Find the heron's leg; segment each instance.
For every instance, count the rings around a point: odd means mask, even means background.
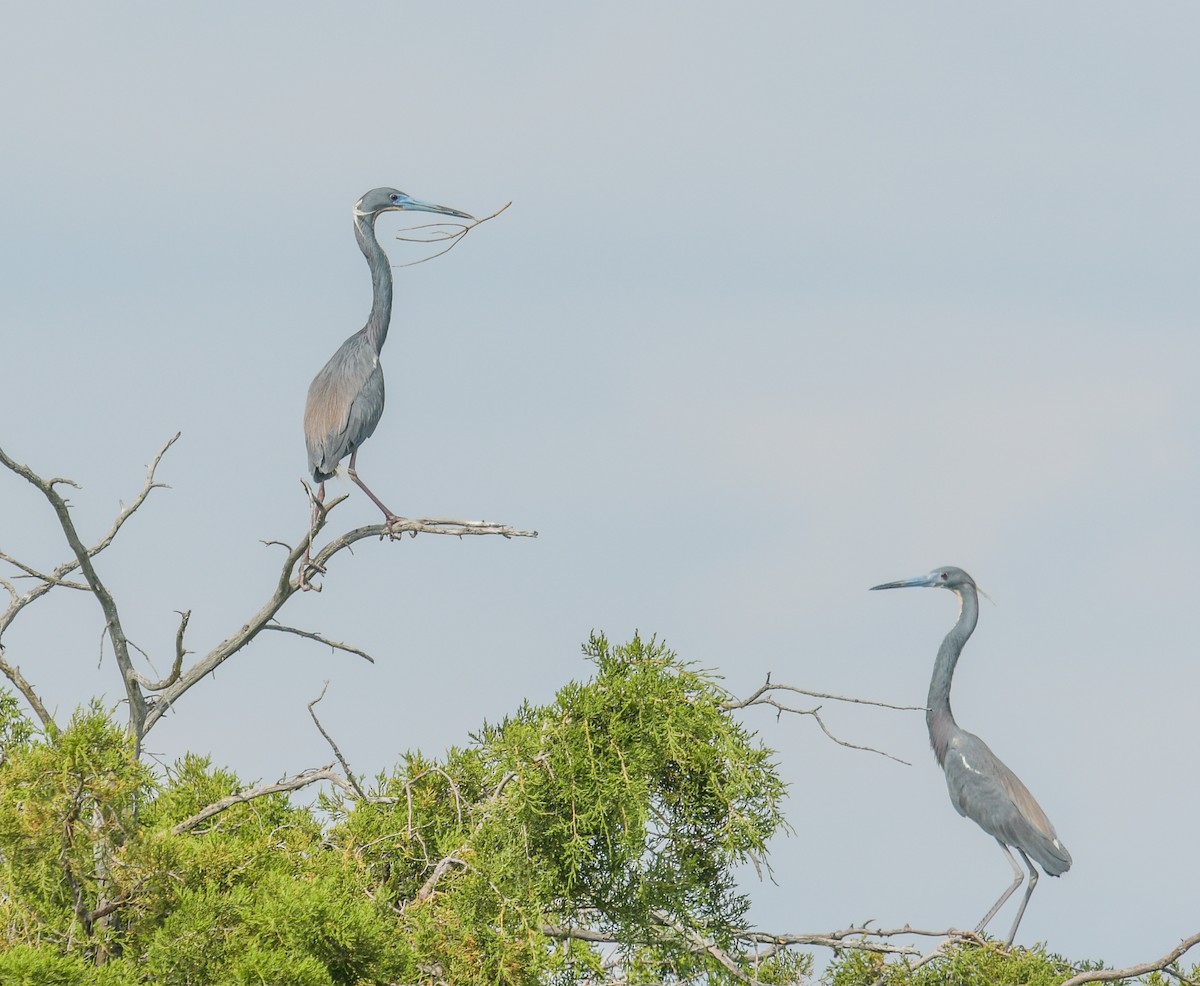
[[[366,485],[357,475],[355,464],[358,449],[355,449],[351,456],[348,468],[348,473],[353,482],[360,487],[384,514],[386,519],[386,523],[390,524],[401,518],[386,507],[382,502]]]
[[[311,507],[309,540],[299,564],[298,575],[298,585],[300,589],[307,591],[313,588],[307,581],[307,570],[311,567],[320,572],[324,572],[323,568],[312,561],[311,556],[312,542],[316,532],[319,515],[319,504],[323,504],[325,491],[324,482],[321,482]]]
[[[1004,892],[975,928],[977,934],[981,934],[987,925],[1012,894],[1020,885],[1024,879],[1024,875],[1007,845],[997,840],[1012,868],[1014,873],[1014,881]]]
[[[1019,925],[1030,897],[1038,881],[1038,872],[1026,854],[1018,846],[1017,850],[1028,868],[1030,876],[1029,882],[1007,940],[1007,944],[1011,946],[1014,940]]]

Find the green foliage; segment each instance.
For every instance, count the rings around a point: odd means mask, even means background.
[[[515,715],[482,729],[471,748],[451,750],[441,764],[410,753],[396,773],[379,781],[390,803],[361,804],[343,812],[329,839],[359,859],[390,902],[399,909],[423,967],[439,969],[452,982],[531,981],[598,971],[595,953],[579,941],[547,938],[545,926],[584,928],[617,940],[628,973],[648,980],[707,971],[719,979],[724,974],[679,931],[664,934],[664,927],[701,930],[728,945],[728,929],[741,922],[749,902],[734,890],[733,867],[764,851],[769,838],[784,824],[779,803],[785,791],[767,751],[720,707],[725,692],[652,639],[615,647],[596,635],[584,649],[597,668],[593,682],[566,685],[549,706],[523,706]],[[435,878],[439,861],[450,860]]]
[[[886,961],[877,953],[849,952],[832,964],[827,972],[831,986],[873,986],[886,971],[888,986],[1058,986],[1081,970],[1100,968],[1102,964],[1096,962],[1072,963],[1061,956],[1048,952],[1044,944],[1039,944],[1030,949],[1020,947],[1004,950],[990,941],[986,947],[962,943],[950,946],[944,955],[912,971],[903,961]]]
[[[109,713],[95,704],[76,713],[62,734],[34,741],[27,732],[23,742],[8,747],[0,771],[0,904],[0,945],[15,944],[45,935],[51,939],[86,940],[96,951],[105,949],[108,925],[94,920],[90,913],[105,898],[118,877],[107,869],[136,827],[136,805],[154,790],[150,772],[134,758],[127,733],[111,724]]]
[[[250,785],[192,754],[154,777],[103,708],[82,709],[63,732],[40,737],[5,692],[0,697],[0,983],[44,986],[198,986],[212,984],[339,986],[397,983],[565,986],[587,982],[732,984],[740,980],[723,963],[735,962],[762,984],[811,983],[812,957],[786,949],[757,962],[741,931],[749,903],[733,882],[735,867],[764,855],[770,839],[786,825],[780,807],[785,793],[770,752],[722,706],[728,696],[713,678],[684,663],[654,639],[615,646],[595,635],[584,648],[595,670],[590,681],[568,683],[548,705],[526,705],[438,759],[410,751],[394,771],[380,776],[366,799],[323,794],[315,811],[277,793],[237,803],[197,824],[199,812]],[[915,972],[894,961],[885,968],[893,986],[1059,984],[1075,970],[1041,947],[1013,952],[960,945]],[[886,963],[877,955],[847,950],[822,977],[832,986],[861,986],[878,981]]]
[[[61,735],[38,739],[13,704],[0,701],[0,945],[6,945],[0,981],[122,986],[128,983],[292,983],[325,986],[381,982],[566,983],[605,976],[600,948],[616,950],[629,983],[706,975],[714,983],[730,977],[690,935],[737,949],[729,931],[744,918],[748,901],[735,890],[732,867],[761,854],[783,822],[779,804],[784,792],[768,752],[721,707],[725,692],[653,640],[612,647],[598,635],[584,649],[596,670],[592,681],[568,684],[548,706],[527,706],[437,760],[412,751],[365,801],[324,796],[320,815],[277,794],[238,804],[176,835],[172,828],[247,785],[202,757],[186,756],[157,779],[136,759],[125,735],[98,706],[79,713]],[[759,969],[764,981],[792,981],[806,958],[782,955]],[[573,928],[612,939],[606,947],[570,935]]]
[[[11,751],[20,750],[27,745],[33,734],[33,727],[27,716],[22,713],[18,700],[9,690],[0,688],[0,764],[7,759]]]
[[[1147,986],[1177,986],[1181,982],[1185,983],[1200,981],[1200,963],[1195,964],[1190,970],[1186,970],[1176,963],[1171,967],[1176,975],[1169,975],[1159,972],[1153,972],[1147,975],[1144,981]]]

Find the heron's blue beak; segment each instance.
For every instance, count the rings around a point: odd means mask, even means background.
[[[904,587],[926,587],[935,585],[936,575],[932,573],[927,575],[876,585],[871,587],[871,591]]]
[[[403,211],[418,211],[446,215],[469,220],[474,220],[472,216],[464,212],[448,207],[408,197],[403,197],[394,204],[395,209]]]

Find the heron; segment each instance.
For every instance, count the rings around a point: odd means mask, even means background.
[[[1031,858],[1049,875],[1058,877],[1070,869],[1073,858],[1058,837],[1052,823],[1022,781],[990,749],[983,740],[958,726],[952,713],[949,698],[954,671],[962,651],[978,621],[978,587],[969,574],[957,567],[942,567],[922,576],[872,586],[872,590],[912,587],[936,587],[951,590],[961,603],[958,620],[944,639],[938,651],[929,687],[926,718],[932,749],[944,771],[950,798],[960,815],[969,818],[997,840],[1013,870],[1014,880],[974,929],[980,934],[1025,878],[1009,847],[1015,848],[1028,867],[1029,881],[1006,943],[1011,945],[1039,876]]]
[[[396,211],[427,212],[470,220],[474,217],[455,209],[416,199],[394,188],[380,187],[367,192],[354,204],[353,215],[355,236],[372,275],[373,303],[365,325],[344,341],[314,378],[308,391],[304,422],[309,468],[318,488],[313,508],[313,528],[325,493],[324,482],[335,474],[339,463],[349,454],[348,475],[383,513],[388,526],[399,519],[356,473],[356,459],[360,445],[375,432],[384,408],[384,377],[379,357],[389,329],[393,297],[393,282],[389,261],[375,234],[375,222],[381,214]],[[309,558],[307,551],[301,565],[301,584]]]

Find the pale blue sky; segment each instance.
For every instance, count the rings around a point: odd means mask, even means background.
[[[746,694],[764,678],[913,705],[923,701],[933,655],[956,610],[945,593],[868,594],[866,587],[949,563],[964,566],[991,595],[955,682],[954,711],[1027,781],[1076,859],[1070,874],[1041,884],[1020,933],[1076,958],[1144,960],[1198,929],[1195,595],[1197,444],[1200,14],[1192,5],[1083,3],[1003,5],[424,4],[257,5],[233,14],[211,4],[26,5],[9,11],[0,35],[4,448],[37,469],[83,482],[72,498],[83,529],[98,532],[136,489],[152,451],[182,429],[160,475],[167,483],[103,562],[132,638],[168,666],[178,609],[191,608],[190,647],[202,651],[239,626],[267,595],[278,557],[258,539],[296,540],[306,528],[300,416],[308,381],[369,309],[369,281],[350,226],[352,202],[380,183],[478,214],[515,204],[439,261],[397,272],[397,310],[387,348],[388,412],[360,459],[361,474],[400,513],[494,518],[543,532],[538,542],[425,538],[389,545],[365,543],[332,570],[324,592],[293,600],[285,619],[368,649],[374,667],[294,638],[263,638],[192,693],[148,741],[163,757],[204,749],[250,778],[280,776],[328,758],[303,708],[330,678],[323,718],[357,767],[370,774],[415,744],[434,752],[588,670],[577,649],[593,626],[618,639],[651,631]],[[913,761],[912,768],[833,746],[809,722],[745,716],[780,754],[796,834],[774,846],[775,885],[753,886],[759,923],[775,931],[819,931],[863,920],[928,927],[973,924],[1010,878],[995,844],[951,808],[919,714],[825,707],[833,730]],[[110,661],[97,670],[99,614],[84,598],[63,598],[32,609],[6,639],[8,652],[64,711],[98,690],[119,697]],[[35,491],[0,476],[0,548],[48,564],[64,555]],[[335,515],[346,528],[378,519],[358,493]],[[385,218],[378,231],[397,261],[413,258],[391,239],[401,221]]]

